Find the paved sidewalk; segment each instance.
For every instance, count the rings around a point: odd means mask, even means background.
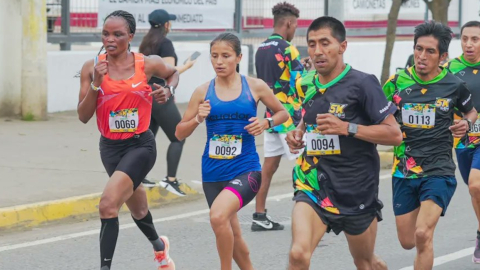
[[[10,214],[15,213],[16,208],[12,211],[12,207],[27,204],[35,204],[28,207],[36,207],[37,203],[99,193],[103,190],[104,186],[108,179],[100,159],[98,145],[100,136],[96,126],[96,121],[93,117],[88,124],[83,124],[78,119],[75,111],[50,114],[48,121],[40,122],[27,122],[14,119],[0,118],[0,187],[0,220],[2,216],[2,211],[9,207]],[[206,139],[205,125],[200,125],[185,144],[178,172],[178,178],[193,189],[185,186],[193,194],[197,192],[201,193],[201,157]],[[166,152],[169,142],[161,130],[157,136],[157,144],[158,154],[156,164],[148,177],[158,180],[164,177],[166,173]],[[283,160],[273,182],[280,181],[291,181],[291,172],[294,162]],[[259,136],[256,141],[258,152],[263,160],[263,136]],[[385,167],[391,164],[391,153],[387,153],[382,159]],[[179,108],[182,114],[186,108],[187,104],[179,104]],[[383,152],[391,147],[379,147]],[[259,112],[263,112],[264,108],[259,108]],[[156,193],[165,193],[157,190]],[[47,215],[43,211],[41,215]],[[3,227],[0,221],[0,229]]]

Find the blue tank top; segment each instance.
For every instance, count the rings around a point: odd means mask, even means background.
[[[210,115],[206,118],[207,134],[207,140],[205,149],[202,158],[202,178],[203,182],[213,182],[228,181],[233,179],[237,176],[252,171],[260,171],[261,167],[255,144],[255,138],[245,130],[245,126],[251,123],[247,120],[257,115],[257,107],[256,102],[251,92],[245,77],[241,75],[242,87],[240,96],[234,100],[228,101],[222,101],[217,97],[215,89],[215,78],[211,81],[206,95],[205,100],[210,100],[211,108]],[[212,158],[211,154],[223,156],[233,155],[238,149],[232,148],[228,149],[215,145],[221,145],[216,142],[222,138],[228,138],[232,140],[238,140],[241,135],[241,153],[230,159],[224,159]],[[210,144],[213,137],[214,149],[210,150]]]

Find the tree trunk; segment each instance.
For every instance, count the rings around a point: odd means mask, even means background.
[[[448,8],[451,1],[452,0],[432,0],[429,2],[428,0],[424,0],[424,1],[427,5],[429,9],[432,13],[433,19],[434,20],[441,23],[445,25],[448,25]]]
[[[397,21],[401,5],[402,5],[403,0],[393,0],[391,8],[388,17],[388,21],[386,39],[386,45],[383,64],[381,76],[381,84],[383,85],[386,81],[390,75],[390,70],[391,58],[395,40],[396,36]]]

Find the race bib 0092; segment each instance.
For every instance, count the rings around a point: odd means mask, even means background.
[[[209,157],[213,159],[232,159],[241,154],[242,148],[242,135],[213,135],[209,143]]]

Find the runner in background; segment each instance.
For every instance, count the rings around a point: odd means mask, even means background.
[[[181,120],[181,115],[175,103],[175,98],[171,98],[164,104],[153,103],[150,126],[149,128],[156,136],[160,126],[170,141],[166,156],[167,170],[167,175],[161,180],[159,184],[171,192],[179,196],[185,196],[185,193],[180,189],[179,182],[176,177],[179,164],[185,141],[179,141],[175,136],[175,130],[177,125]],[[177,66],[178,60],[173,44],[166,36],[171,31],[172,21],[176,19],[175,15],[170,14],[166,11],[162,9],[158,9],[149,14],[149,22],[151,26],[150,30],[144,37],[139,47],[139,52],[145,55],[158,55],[162,57],[163,61],[176,68],[180,75],[181,74],[191,68],[195,62],[189,59],[183,65]],[[151,86],[155,83],[164,87],[167,85],[163,78],[152,77],[149,82]],[[145,178],[142,182],[145,187],[151,187],[156,185],[156,183]],[[175,95],[173,87],[170,94]]]
[[[297,79],[301,76],[304,69],[300,61],[300,55],[296,47],[290,43],[294,36],[297,26],[297,19],[299,16],[299,10],[293,5],[286,2],[276,4],[272,9],[274,19],[274,33],[261,44],[256,52],[255,61],[257,77],[265,81],[276,97],[282,104],[290,115],[289,119],[284,123],[269,129],[264,134],[264,162],[262,168],[262,185],[256,198],[255,213],[253,214],[252,231],[284,230],[284,226],[277,222],[273,221],[271,217],[267,215],[266,204],[266,200],[271,181],[274,174],[278,168],[282,157],[292,160],[296,159],[300,154],[291,154],[285,140],[286,133],[294,129],[301,119],[301,101],[300,97],[302,93],[298,94],[295,86]],[[267,108],[265,115],[267,120],[271,121],[272,111]]]

